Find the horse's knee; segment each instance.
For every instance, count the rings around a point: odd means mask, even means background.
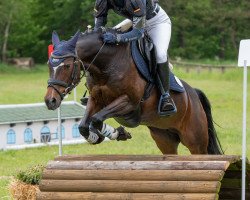
[[[158,63],[162,63],[166,62],[168,58],[167,57],[166,51],[164,49],[160,48],[158,48],[157,51],[156,59]]]

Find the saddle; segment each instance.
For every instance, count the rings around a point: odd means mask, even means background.
[[[131,51],[133,59],[139,72],[143,78],[147,81],[149,89],[146,89],[145,94],[149,91],[152,86],[150,85],[155,85],[157,64],[156,57],[155,48],[151,40],[148,36],[146,36],[137,41],[132,41],[131,44]],[[184,92],[185,90],[180,80],[171,72],[170,73],[170,88],[172,91],[179,92]]]

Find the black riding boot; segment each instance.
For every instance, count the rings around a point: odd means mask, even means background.
[[[161,116],[169,116],[177,112],[177,109],[174,103],[174,102],[170,96],[169,92],[170,88],[169,77],[169,69],[168,62],[164,63],[157,64],[157,80],[158,86],[160,90],[162,95],[161,94],[160,100],[158,106],[158,114]]]

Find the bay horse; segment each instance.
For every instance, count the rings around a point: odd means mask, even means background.
[[[221,146],[216,133],[211,112],[211,106],[207,97],[201,90],[192,88],[189,84],[182,80],[185,91],[181,93],[171,91],[171,95],[177,107],[177,113],[168,117],[162,117],[158,115],[157,110],[160,93],[156,87],[153,87],[148,98],[144,99],[143,98],[147,82],[140,74],[137,69],[131,54],[130,43],[117,44],[105,44],[102,40],[102,35],[105,30],[100,29],[83,33],[77,32],[74,37],[67,41],[61,41],[55,32],[52,36],[52,41],[55,49],[51,56],[52,62],[49,62],[50,78],[48,82],[48,87],[45,99],[48,109],[55,109],[59,107],[64,96],[78,84],[81,78],[81,73],[86,74],[86,82],[90,95],[87,103],[86,110],[79,126],[80,133],[87,139],[91,133],[95,132],[98,137],[95,144],[102,142],[106,135],[101,134],[102,129],[105,124],[103,122],[109,118],[113,118],[122,125],[126,127],[135,127],[139,125],[144,125],[149,128],[151,135],[160,151],[164,154],[178,154],[177,148],[180,142],[188,148],[191,154],[223,154]]]

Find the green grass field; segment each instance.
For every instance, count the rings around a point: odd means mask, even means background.
[[[187,74],[184,69],[175,67],[174,72],[178,77],[183,79],[191,85],[204,91],[210,100],[212,105],[212,110],[214,119],[220,140],[223,148],[226,154],[241,154],[242,113],[242,69],[237,68],[228,70],[223,74],[215,71],[211,73],[205,70],[198,75],[194,70]],[[32,70],[23,70],[11,69],[7,66],[0,65],[0,104],[14,104],[42,102],[46,91],[48,75],[48,71],[45,65],[38,66]],[[160,154],[160,153],[150,136],[147,128],[142,126],[134,129],[128,129],[132,134],[132,139],[125,142],[116,142],[118,141],[106,142],[95,146],[87,144],[66,146],[63,147],[63,154]],[[0,151],[0,200],[5,199],[9,199],[9,195],[7,190],[7,186],[12,176],[16,174],[17,170],[27,168],[36,164],[45,164],[59,154],[57,145],[39,148],[14,151]],[[84,82],[77,87],[78,100],[85,89]],[[188,150],[181,145],[179,152],[181,154],[189,154]],[[113,119],[107,121],[112,125],[119,126]],[[250,139],[248,139],[248,157],[250,157]],[[248,92],[248,108],[247,113],[249,113],[250,98]],[[67,100],[73,99],[72,94]],[[249,115],[248,117],[248,124],[250,124]],[[250,87],[250,83],[248,83],[248,88]]]

